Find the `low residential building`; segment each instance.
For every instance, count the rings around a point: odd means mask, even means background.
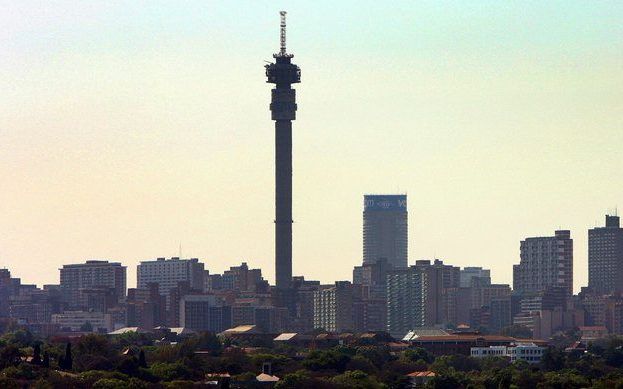
[[[110,332],[114,329],[111,315],[106,313],[98,312],[72,311],[67,311],[57,314],[52,314],[51,320],[53,324],[56,324],[60,327],[61,331],[66,330],[74,332]]]
[[[546,347],[539,346],[534,343],[513,343],[507,346],[472,347],[470,351],[471,352],[470,356],[475,358],[494,357],[506,357],[512,362],[519,360],[525,361],[529,363],[536,363],[540,362]]]

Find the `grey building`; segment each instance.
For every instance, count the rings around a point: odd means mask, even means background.
[[[602,293],[623,292],[623,228],[620,227],[620,220],[618,216],[614,216],[606,215],[606,223],[605,227],[598,227],[588,230],[588,237],[589,287],[597,292]]]
[[[231,308],[224,305],[220,299],[212,295],[185,295],[180,302],[180,326],[196,331],[208,331],[218,333],[230,328],[231,324]]]
[[[348,330],[352,331],[354,327],[353,316],[353,285],[347,281],[337,281],[333,286],[322,288],[314,292],[314,327],[318,329],[322,328],[327,331],[334,332],[342,332]]]
[[[489,284],[491,283],[490,270],[488,269],[484,269],[481,267],[466,267],[460,270],[460,288],[466,288],[472,286],[472,279],[478,279],[479,285]]]
[[[117,262],[110,262],[103,260],[89,260],[82,264],[76,264],[64,265],[60,270],[60,287],[63,295],[63,299],[69,308],[87,308],[87,291],[94,289],[109,289],[113,295],[116,302],[122,301],[125,297],[126,291],[126,267]]]
[[[552,287],[562,287],[568,294],[572,294],[573,288],[573,241],[568,230],[558,230],[553,237],[532,237],[520,242],[520,263],[513,266],[514,290],[524,293],[537,293]]]
[[[181,259],[177,256],[170,259],[160,258],[149,261],[141,261],[137,268],[137,287],[146,289],[150,283],[157,283],[161,294],[167,297],[167,305],[169,301],[170,290],[177,287],[179,282],[187,282],[190,288],[201,291],[204,289],[204,264],[199,262],[197,258],[187,259]]]
[[[406,268],[408,264],[408,226],[407,195],[364,195],[363,225],[363,263],[374,263],[380,259],[384,258],[395,268]]]
[[[388,272],[387,277],[387,328],[389,333],[396,338],[402,338],[408,332],[418,327],[431,326],[447,322],[452,316],[456,316],[456,299],[451,298],[459,288],[459,268],[444,264],[439,259],[433,262],[426,260],[417,260],[416,264],[405,269],[399,269]]]

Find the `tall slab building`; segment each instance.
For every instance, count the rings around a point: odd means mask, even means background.
[[[618,216],[606,215],[606,223],[605,227],[598,227],[588,230],[589,287],[597,292],[602,293],[623,292],[623,228],[620,227],[620,220]]]
[[[374,263],[381,259],[386,259],[388,263],[395,268],[406,268],[408,264],[408,226],[407,195],[364,195],[363,228],[363,264]]]
[[[569,294],[573,294],[573,241],[570,236],[570,230],[558,230],[553,237],[533,237],[527,238],[520,243],[520,264],[513,266],[513,290],[525,293],[537,293],[542,292],[549,288],[558,287],[562,288]]]

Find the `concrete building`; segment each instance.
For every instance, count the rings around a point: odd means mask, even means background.
[[[458,271],[438,260],[432,264],[427,260],[417,260],[416,264],[405,269],[399,269],[388,272],[387,279],[387,331],[396,338],[402,338],[406,333],[415,328],[435,325],[443,323],[446,318],[444,312],[443,297],[444,286],[451,287],[458,287]]]
[[[261,269],[249,269],[248,264],[244,262],[239,266],[231,267],[223,273],[220,283],[220,289],[233,290],[247,292],[268,293],[269,287],[268,282],[263,279]]]
[[[506,357],[512,362],[522,360],[532,364],[540,362],[546,347],[539,346],[533,343],[514,343],[508,346],[504,346],[474,347],[471,348],[471,357],[477,358],[492,357]]]
[[[74,309],[78,308],[83,309],[87,309],[89,292],[95,289],[105,290],[109,289],[113,296],[112,298],[118,303],[125,299],[126,291],[126,267],[117,262],[110,262],[103,260],[89,260],[82,264],[76,264],[64,265],[60,270],[60,286],[64,300],[70,309]]]
[[[275,62],[264,65],[268,83],[276,84],[271,93],[271,119],[275,121],[275,253],[276,287],[281,290],[289,290],[292,280],[292,225],[293,221],[292,212],[292,121],[296,119],[296,93],[291,84],[300,83],[300,68],[292,62],[293,54],[286,53],[285,30],[285,11],[281,11],[281,44],[280,51],[273,55]],[[283,297],[287,294],[280,293],[276,299],[280,306],[290,306],[292,302]]]
[[[57,314],[52,314],[51,320],[53,324],[57,324],[62,331],[67,329],[74,332],[81,332],[90,327],[90,332],[109,332],[114,329],[111,315],[109,314],[98,312],[72,311],[67,311]]]
[[[167,297],[167,305],[169,302],[169,293],[171,289],[177,287],[179,282],[187,282],[192,289],[202,291],[204,287],[204,264],[199,262],[197,258],[187,259],[181,259],[177,256],[170,259],[160,258],[149,261],[141,261],[137,268],[137,288],[147,289],[149,283],[157,283],[161,294]]]
[[[512,325],[511,300],[510,294],[509,296],[492,298],[489,304],[490,315],[489,322],[489,333],[495,334],[499,334],[503,328]]]
[[[460,288],[469,288],[472,284],[472,279],[478,279],[480,285],[491,284],[490,269],[484,269],[481,267],[466,267],[460,270]]]
[[[406,268],[408,264],[408,224],[407,201],[407,195],[364,195],[363,225],[363,264],[373,263],[383,258],[395,268]]]
[[[338,281],[332,286],[322,288],[314,292],[314,328],[332,332],[352,331],[354,327],[353,316],[353,285],[347,281]]]
[[[553,237],[540,237],[528,238],[520,243],[520,264],[514,265],[513,270],[514,290],[523,293],[537,293],[549,287],[563,287],[569,295],[573,295],[573,241],[570,237],[570,230],[558,230]]]
[[[606,223],[605,227],[597,227],[589,230],[588,235],[589,287],[599,293],[604,293],[623,292],[623,228],[620,227],[620,220],[618,216],[614,216],[606,215]]]
[[[165,297],[159,293],[159,286],[155,283],[150,283],[146,289],[138,288],[132,288],[128,289],[128,295],[126,303],[126,325],[130,327],[152,328],[166,324],[166,304]]]
[[[185,295],[180,302],[180,326],[196,331],[208,331],[218,333],[232,327],[231,314],[231,307],[225,306],[221,300],[215,296],[207,295]]]

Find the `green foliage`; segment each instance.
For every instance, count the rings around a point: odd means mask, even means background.
[[[0,388],[7,389],[20,389],[21,387],[17,381],[15,379],[2,376],[0,376]]]
[[[165,383],[164,387],[168,389],[191,389],[195,387],[195,383],[193,381],[187,380],[176,380],[166,383]]]
[[[436,359],[431,366],[431,370],[437,372],[444,373],[451,369],[465,372],[475,370],[480,370],[480,364],[477,359],[460,354],[456,354],[454,355],[447,355],[441,356]]]
[[[93,370],[89,371],[83,372],[78,375],[80,380],[89,386],[93,385],[98,381],[104,379],[111,379],[125,381],[129,378],[127,375],[114,371],[108,371]]]
[[[300,370],[293,373],[287,374],[275,385],[275,389],[317,389],[329,386],[329,384],[323,381],[313,377],[307,372],[304,370]]]
[[[1,338],[4,343],[8,345],[13,345],[20,348],[28,347],[33,343],[34,339],[33,335],[28,331],[23,329],[19,329],[13,332],[5,333]]]
[[[338,388],[361,389],[380,389],[384,387],[378,381],[372,377],[361,371],[347,371],[342,374],[334,377],[330,379],[330,382]]]
[[[324,350],[316,350],[311,352],[303,362],[303,366],[313,371],[332,370],[332,371],[343,372],[346,366],[351,359],[351,355],[340,348],[334,348],[336,349]]]
[[[361,357],[373,364],[376,368],[381,369],[386,362],[391,361],[392,357],[389,351],[389,348],[385,346],[365,346],[359,347],[356,351],[356,356]]]
[[[426,363],[432,363],[434,360],[434,356],[425,349],[423,348],[417,347],[406,350],[403,354],[403,358],[408,361],[413,362],[417,361],[422,360]]]
[[[17,365],[20,361],[22,354],[18,347],[14,344],[11,343],[1,349],[0,350],[0,369],[8,367]]]
[[[505,327],[501,330],[501,334],[505,336],[513,337],[523,339],[527,339],[532,338],[532,331],[527,327],[523,325],[517,324],[513,324],[513,325]]]
[[[147,368],[148,367],[147,364],[144,350],[141,349],[139,355],[139,362],[138,360],[139,367],[143,368]]]
[[[544,382],[539,383],[538,388],[557,389],[576,389],[585,388],[589,386],[589,380],[585,377],[572,370],[562,370],[555,372],[549,372],[544,375]]]
[[[162,381],[167,381],[189,379],[192,377],[192,374],[186,366],[180,362],[174,363],[155,363],[147,370],[155,377]]]
[[[92,387],[94,389],[129,389],[128,384],[124,381],[118,379],[110,378],[102,378],[94,383]]]

